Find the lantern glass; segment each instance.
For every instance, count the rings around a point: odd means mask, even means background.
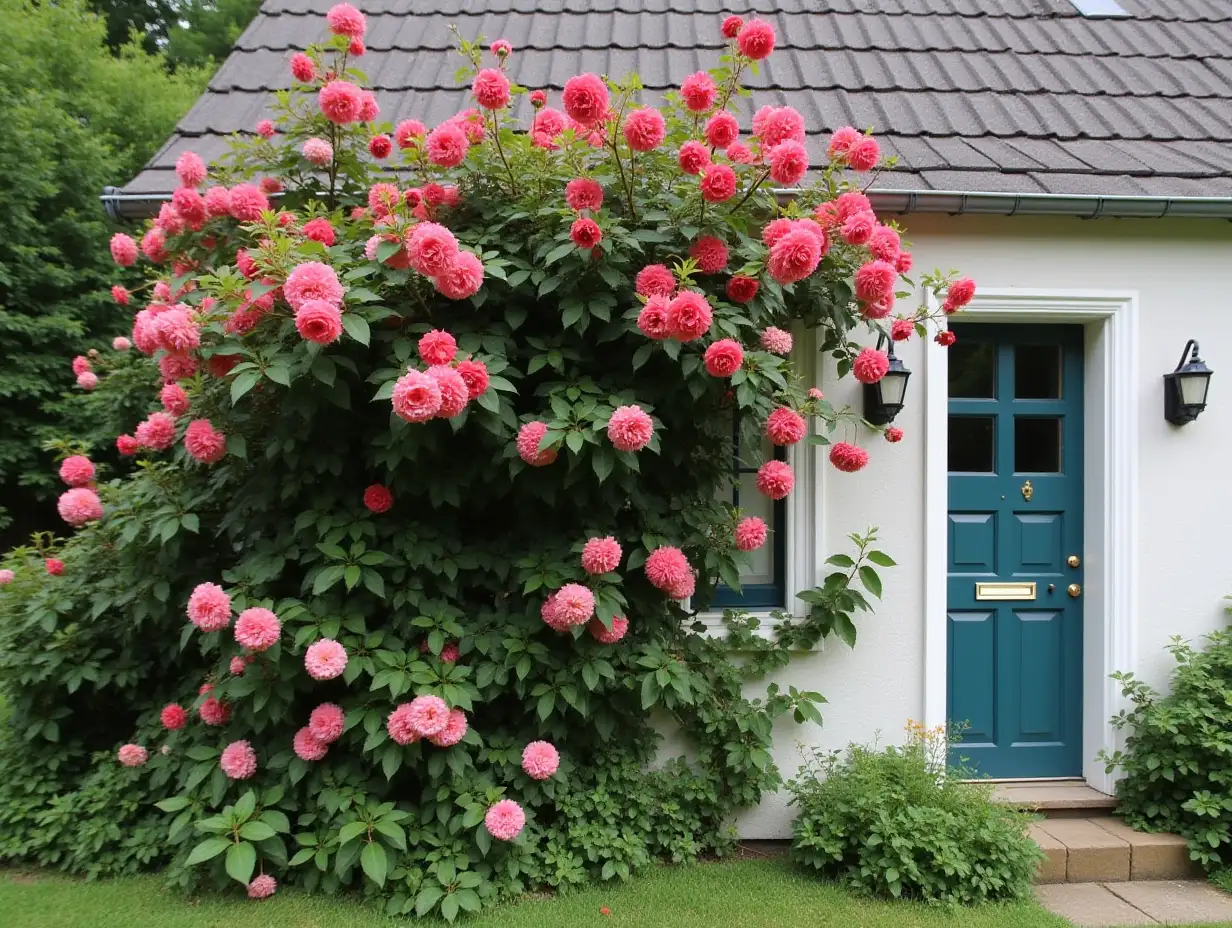
[[[909,372],[891,370],[880,381],[881,400],[883,405],[902,408]]]
[[[1209,372],[1198,372],[1184,373],[1177,375],[1182,404],[1189,406],[1201,406],[1205,405],[1210,376]]]

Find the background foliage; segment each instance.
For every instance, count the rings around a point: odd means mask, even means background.
[[[51,406],[74,383],[68,361],[100,338],[127,330],[130,313],[114,305],[107,288],[118,278],[107,250],[110,229],[98,199],[105,185],[125,182],[166,138],[176,120],[196,98],[207,76],[190,66],[169,77],[162,59],[135,45],[120,45],[113,54],[104,42],[104,22],[86,12],[83,0],[68,0],[54,4],[0,0],[0,26],[6,36],[6,53],[0,60],[0,208],[6,224],[0,239],[0,509],[0,551],[35,529],[54,525],[52,457],[40,452],[40,444],[55,433],[59,414]]]

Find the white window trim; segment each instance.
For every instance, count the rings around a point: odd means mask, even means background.
[[[758,632],[768,638],[777,624],[772,612],[803,614],[811,607],[795,598],[796,593],[816,586],[824,566],[819,562],[824,549],[819,501],[823,498],[824,458],[807,439],[787,449],[787,460],[796,478],[795,486],[786,500],[785,525],[780,530],[786,532],[785,553],[785,605],[779,610],[761,607],[744,611],[762,621]],[[819,386],[821,369],[815,332],[800,326],[793,332],[795,372],[801,377],[806,387]],[[724,637],[723,608],[698,613],[697,620],[701,621],[709,637]],[[815,434],[815,423],[810,422],[809,434]]]
[[[1136,669],[1138,642],[1138,441],[1140,394],[1139,367],[1139,311],[1137,291],[1010,288],[980,290],[958,321],[990,323],[1078,323],[1085,328],[1084,389],[1084,531],[1083,774],[1090,785],[1107,793],[1113,790],[1114,778],[1095,757],[1100,749],[1115,750],[1118,736],[1109,719],[1125,706],[1119,684],[1109,678],[1114,671]],[[947,507],[948,352],[942,350],[925,352],[925,646],[924,701],[926,725],[947,723]],[[930,309],[938,308],[930,296]]]

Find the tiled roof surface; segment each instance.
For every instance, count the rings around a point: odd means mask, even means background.
[[[1119,196],[1232,197],[1232,0],[1120,0],[1126,18],[1085,18],[1066,0],[418,0],[351,0],[368,15],[367,54],[359,62],[376,90],[383,117],[438,122],[469,105],[466,91],[456,85],[451,23],[466,37],[508,38],[516,49],[510,72],[522,84],[558,92],[567,78],[586,69],[619,76],[636,69],[651,101],[695,70],[713,66],[724,43],[718,28],[725,13],[755,14],[774,23],[779,40],[774,53],[750,83],[761,103],[791,104],[806,116],[811,153],[820,162],[828,133],[842,124],[872,129],[899,164],[876,182],[879,189]],[[289,86],[288,57],[324,35],[324,13],[334,0],[267,0],[207,89],[126,193],[165,193],[175,186],[173,162],[187,148],[211,158],[224,150],[228,134],[249,131],[265,113],[271,90]],[[739,114],[746,130],[751,116],[746,100]]]

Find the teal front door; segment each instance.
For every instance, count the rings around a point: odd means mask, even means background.
[[[965,728],[950,760],[993,779],[1081,776],[1083,433],[1083,330],[1077,325],[953,325],[958,340],[949,350],[948,449],[948,719]]]

